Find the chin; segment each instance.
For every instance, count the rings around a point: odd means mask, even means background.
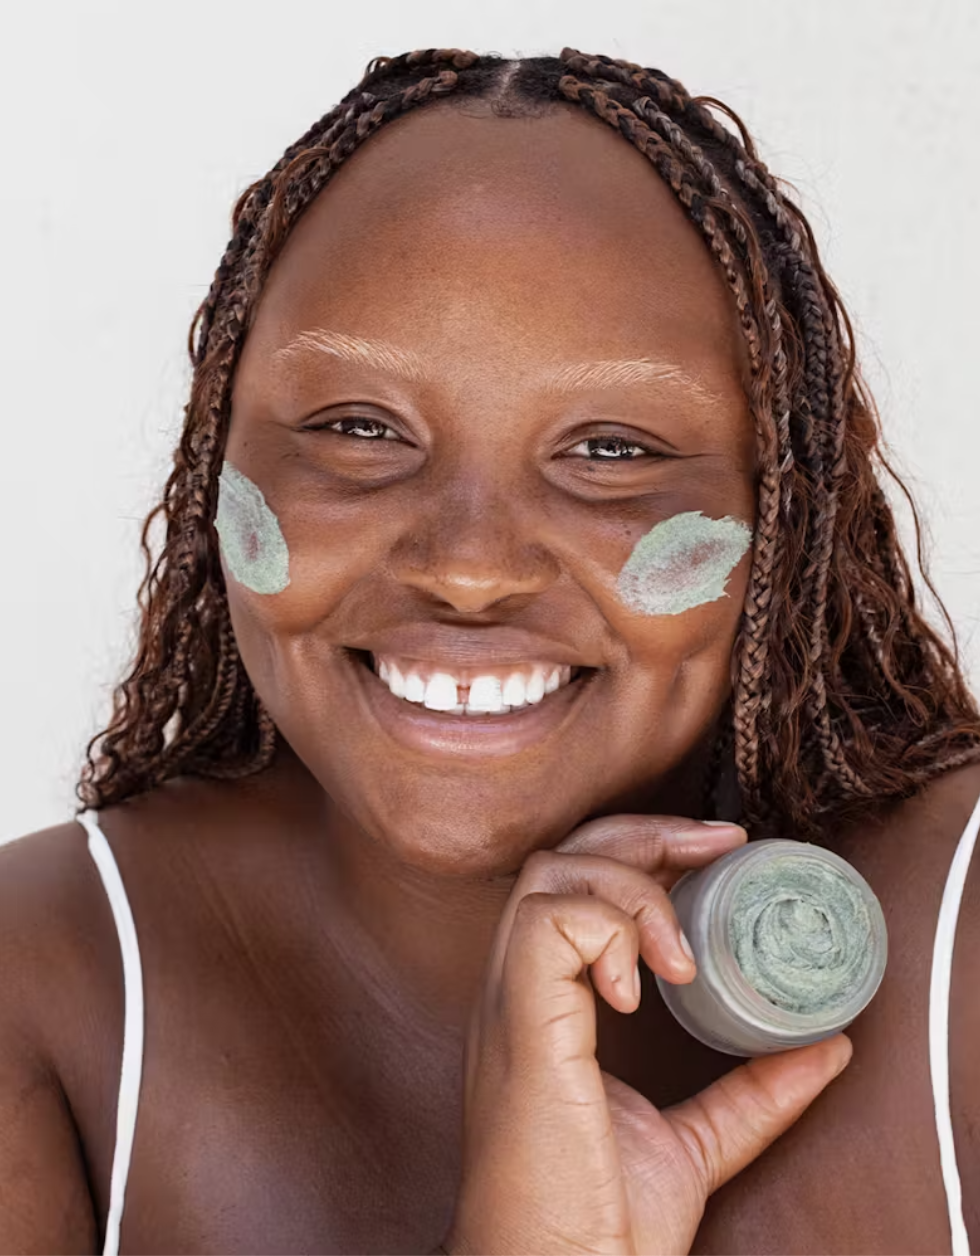
[[[581,820],[582,808],[563,808],[564,813],[544,819],[532,806],[515,807],[510,815],[501,814],[501,787],[483,783],[483,790],[475,790],[472,782],[458,781],[458,791],[445,781],[437,800],[431,791],[412,791],[413,797],[405,797],[404,782],[395,799],[381,781],[375,789],[365,782],[361,791],[327,789],[333,799],[360,831],[363,840],[375,843],[403,865],[428,873],[463,878],[488,879],[516,874],[532,851],[557,845]],[[483,803],[478,796],[482,791],[488,795]]]

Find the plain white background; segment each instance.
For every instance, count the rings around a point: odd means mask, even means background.
[[[741,113],[773,171],[795,184],[858,331],[860,353],[883,416],[889,447],[928,520],[931,572],[957,626],[974,689],[980,679],[980,503],[975,470],[980,451],[976,380],[980,254],[974,244],[980,186],[975,153],[980,121],[980,7],[972,0],[906,6],[890,0],[764,0],[685,3],[498,0],[493,6],[449,0],[360,4],[228,2],[79,5],[41,2],[4,14],[1,86],[3,251],[2,352],[4,415],[0,483],[0,716],[0,841],[70,818],[83,746],[108,715],[110,692],[134,645],[139,525],[163,485],[189,388],[186,330],[221,258],[235,197],[356,82],[371,57],[438,45],[509,55],[556,54],[565,44],[660,67],[694,92],[718,96]]]

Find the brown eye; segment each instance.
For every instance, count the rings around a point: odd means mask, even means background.
[[[374,440],[400,439],[397,434],[390,427],[379,420],[370,418],[344,418],[325,423],[310,425],[306,430],[314,431],[321,430],[330,430],[342,435],[355,437],[359,439]]]
[[[576,456],[584,456],[593,461],[628,461],[660,456],[653,450],[644,445],[617,435],[599,435],[582,440],[567,452]],[[586,455],[576,455],[575,451],[585,447],[587,451]]]

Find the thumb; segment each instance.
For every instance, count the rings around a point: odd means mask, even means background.
[[[807,1107],[848,1064],[853,1050],[850,1040],[842,1033],[820,1042],[786,1052],[756,1058],[735,1069],[692,1098],[661,1113],[685,1147],[702,1180],[706,1198],[754,1160],[801,1116]]]

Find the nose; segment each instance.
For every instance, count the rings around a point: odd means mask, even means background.
[[[414,526],[401,537],[390,555],[389,565],[392,575],[401,582],[443,602],[462,613],[479,613],[511,597],[541,593],[559,576],[559,565],[547,547],[533,536],[533,525],[526,511],[519,511],[520,503],[506,502],[503,495],[470,494],[464,501],[458,493],[452,497],[436,496],[428,505],[423,522],[416,520]]]

